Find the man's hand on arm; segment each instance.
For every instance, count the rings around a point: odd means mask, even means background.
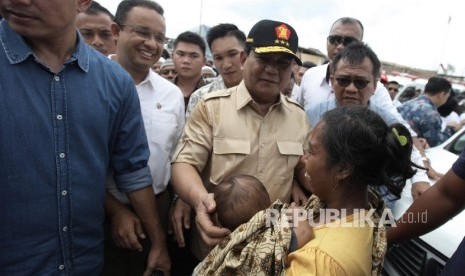
[[[171,209],[170,213],[172,228],[174,230],[175,238],[180,248],[181,247],[185,247],[184,229],[190,229],[191,219],[191,214],[192,208],[180,198],[175,201],[175,202]]]
[[[111,229],[112,237],[116,244],[118,246],[122,248],[139,251],[142,251],[142,245],[139,243],[138,238],[144,239],[145,235],[142,228],[142,225],[138,217],[129,209],[123,204],[116,199],[111,193],[107,191],[105,201],[105,209],[106,213],[110,219],[111,223]]]
[[[147,187],[134,191],[128,194],[130,200],[133,207],[143,224],[151,241],[151,247],[147,263],[147,268],[143,275],[146,276],[150,276],[154,270],[161,270],[165,275],[169,275],[171,266],[171,263],[166,246],[165,235],[162,229],[156,205],[155,198],[152,186],[147,186]]]

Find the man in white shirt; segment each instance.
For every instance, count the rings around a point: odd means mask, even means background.
[[[171,165],[170,160],[176,145],[182,133],[185,121],[184,110],[184,101],[181,91],[172,83],[152,71],[151,66],[162,56],[166,27],[162,7],[150,0],[137,1],[125,0],[118,6],[112,31],[117,41],[116,55],[111,58],[119,63],[132,77],[136,86],[139,98],[150,151],[149,165],[153,180],[152,185],[157,202],[158,214],[160,218],[159,226],[164,226],[166,232],[170,199],[166,187],[170,178]],[[147,249],[147,241],[140,226],[139,218],[131,211],[125,194],[118,191],[110,176],[107,185],[107,190],[112,194],[107,196],[105,208],[111,224],[112,240],[105,243],[105,261],[104,274],[109,275],[142,275],[142,265],[149,256]],[[165,258],[169,260],[166,251],[166,245],[164,241],[156,245],[164,250]],[[118,246],[129,250],[121,250]],[[169,270],[164,271],[169,274]]]
[[[335,97],[330,81],[330,64],[336,55],[340,52],[349,44],[355,41],[362,41],[364,29],[362,23],[357,19],[348,17],[344,17],[335,21],[330,29],[330,33],[327,39],[327,51],[330,63],[310,68],[304,75],[301,84],[301,98],[304,109],[307,110],[319,103],[334,99]],[[406,121],[402,117],[394,106],[389,94],[384,85],[378,81],[377,87],[369,101],[382,109],[394,115],[397,120],[407,127],[413,137],[417,137],[417,135]],[[423,181],[420,181],[418,185],[412,185],[412,193],[415,198],[428,188],[428,177],[423,177]],[[414,153],[420,161],[415,163],[421,163],[422,157],[418,151],[414,149]]]

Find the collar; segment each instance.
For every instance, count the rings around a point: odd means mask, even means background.
[[[242,80],[240,84],[236,87],[236,106],[237,110],[241,109],[250,103],[254,101],[245,85],[244,80]],[[280,105],[281,104],[285,107],[290,111],[292,111],[292,110],[289,105],[288,99],[283,95],[280,92],[280,97],[278,102],[273,105],[274,106]]]
[[[201,76],[193,90],[190,92],[192,93],[198,89],[209,83],[210,82],[208,82]],[[177,77],[176,75],[173,81],[173,83],[177,86],[178,79],[178,75]]]
[[[431,104],[434,105],[433,100],[432,102],[431,98],[426,95],[420,95],[416,98],[418,99],[421,100],[419,99],[427,101]]]
[[[156,73],[149,69],[149,71],[146,76],[144,80],[140,82],[137,86],[141,86],[150,85],[152,89],[155,89],[156,87],[155,83]]]
[[[330,63],[329,61],[326,65],[326,73],[325,80],[327,84],[329,84],[330,74]]]
[[[5,19],[0,22],[0,42],[5,50],[6,55],[11,65],[16,64],[23,62],[29,58],[32,57],[39,60],[33,51],[23,38],[22,36],[12,30],[7,23]],[[77,41],[77,46],[75,52],[71,56],[69,60],[67,60],[65,64],[68,64],[76,60],[79,66],[83,71],[88,72],[89,68],[89,54],[90,46],[87,46],[78,31],[76,29]]]

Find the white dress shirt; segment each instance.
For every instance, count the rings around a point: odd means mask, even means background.
[[[140,101],[141,109],[148,141],[150,152],[148,164],[150,168],[153,181],[152,186],[156,195],[164,191],[170,178],[171,166],[171,158],[180,137],[183,131],[185,122],[184,103],[184,99],[181,91],[177,86],[160,76],[151,70],[143,82],[136,85],[137,91]],[[117,190],[114,182],[111,179],[107,184],[107,189],[119,200],[124,203],[129,203],[127,196]]]

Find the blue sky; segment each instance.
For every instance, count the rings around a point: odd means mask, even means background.
[[[365,27],[364,41],[368,43],[378,55],[381,60],[429,70],[436,70],[440,63],[452,65],[455,69],[455,75],[465,75],[465,19],[463,8],[459,0],[424,1],[418,0],[349,0],[306,0],[288,0],[282,1],[266,0],[158,0],[165,10],[165,16],[167,23],[167,36],[176,37],[179,33],[193,28],[200,23],[211,26],[221,23],[234,23],[247,34],[253,24],[262,19],[272,19],[287,22],[295,28],[299,36],[300,46],[316,48],[326,54],[326,40],[331,24],[340,17],[349,16],[359,19]],[[110,0],[97,1],[114,13],[120,1]]]

